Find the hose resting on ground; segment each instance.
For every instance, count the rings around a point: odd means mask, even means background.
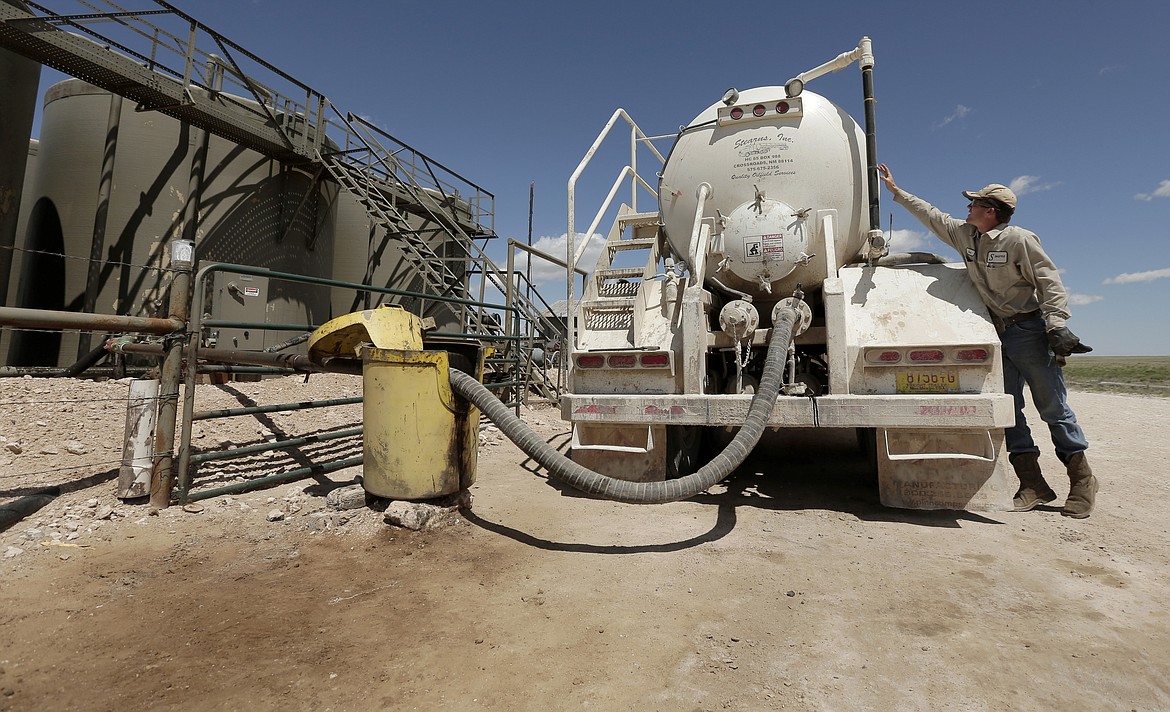
[[[731,474],[746,458],[761,437],[781,388],[788,348],[798,316],[796,310],[790,307],[780,310],[774,324],[763,371],[757,390],[751,401],[745,422],[725,449],[710,462],[691,475],[671,480],[651,482],[633,482],[612,478],[590,470],[565,457],[532,431],[506,406],[474,378],[453,368],[450,372],[450,382],[454,391],[471,402],[523,451],[546,469],[551,477],[581,491],[615,501],[639,504],[658,504],[685,499],[706,490]]]

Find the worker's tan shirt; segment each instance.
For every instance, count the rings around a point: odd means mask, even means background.
[[[1069,317],[1067,294],[1054,264],[1042,247],[1038,237],[1026,229],[1003,223],[981,235],[974,226],[941,211],[929,203],[899,188],[894,195],[894,200],[905,207],[921,222],[942,240],[956,249],[963,257],[965,266],[983,301],[992,313],[1005,318],[1039,309],[1047,322],[1048,329],[1064,326]]]

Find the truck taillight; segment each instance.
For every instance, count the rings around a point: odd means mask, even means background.
[[[761,117],[765,115],[766,111],[766,107],[762,104],[759,104],[753,107],[753,115],[757,117]]]
[[[577,364],[579,368],[601,368],[604,364],[604,357],[597,355],[583,355],[577,357]]]
[[[731,109],[729,116],[733,119],[736,120],[742,119],[744,113],[743,109],[739,107],[735,107]]]
[[[898,363],[901,359],[901,353],[896,350],[870,350],[865,355],[865,360],[870,363],[881,364],[891,364]]]
[[[635,365],[636,359],[633,354],[613,354],[608,357],[608,363],[611,368],[630,368]]]
[[[665,367],[669,366],[669,355],[665,353],[655,353],[653,354],[645,354],[640,357],[641,365],[645,367]]]
[[[941,362],[944,358],[944,353],[940,350],[915,350],[910,352],[909,357],[910,361],[920,363]]]
[[[956,352],[955,357],[955,361],[966,362],[982,362],[987,360],[989,356],[988,351],[982,348],[972,348],[970,349],[961,349]]]
[[[789,102],[783,101],[777,103],[774,110],[778,113],[783,114],[788,112],[790,108]]]

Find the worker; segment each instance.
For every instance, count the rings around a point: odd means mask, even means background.
[[[1005,389],[1015,400],[1015,424],[1004,432],[1009,459],[1021,483],[1013,502],[1014,511],[1029,511],[1058,497],[1045,480],[1039,466],[1039,451],[1025,419],[1023,386],[1026,382],[1041,419],[1048,425],[1056,454],[1067,470],[1071,486],[1061,514],[1077,519],[1090,516],[1099,486],[1084,453],[1088,446],[1084,433],[1067,403],[1067,392],[1061,367],[1069,354],[1091,352],[1065,325],[1070,316],[1066,292],[1057,270],[1034,233],[1009,223],[1017,205],[1016,194],[1006,186],[994,183],[980,190],[961,193],[969,200],[966,220],[957,219],[898,187],[887,165],[881,164],[878,174],[895,199],[939,238],[962,254],[967,272],[987,308],[1001,338]]]

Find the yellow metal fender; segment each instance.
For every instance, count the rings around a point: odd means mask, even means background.
[[[337,357],[358,358],[361,344],[372,344],[377,348],[422,351],[423,319],[396,305],[384,305],[377,308],[351,313],[331,320],[314,331],[308,342],[308,353],[311,360],[318,363]]]

